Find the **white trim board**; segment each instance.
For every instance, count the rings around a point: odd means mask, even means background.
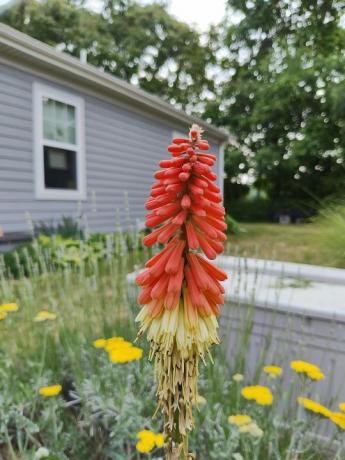
[[[70,200],[77,201],[86,199],[86,170],[85,147],[85,128],[84,99],[66,91],[62,91],[44,84],[33,82],[33,131],[34,165],[35,191],[36,199],[41,200]],[[43,149],[44,145],[76,151],[77,175],[77,190],[50,189],[46,188],[44,182],[44,158]],[[45,140],[43,134],[43,114],[42,105],[43,97],[47,97],[66,104],[74,106],[76,110],[76,144],[72,145],[57,141]]]

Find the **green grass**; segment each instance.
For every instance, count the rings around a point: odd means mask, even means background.
[[[110,253],[103,261],[95,260],[74,268],[66,266],[59,270],[38,272],[33,262],[28,265],[33,268],[30,276],[11,280],[0,273],[0,302],[17,302],[20,308],[0,323],[0,460],[35,460],[35,453],[41,445],[50,450],[49,460],[137,460],[147,458],[162,459],[162,450],[156,450],[150,457],[140,456],[135,449],[136,433],[144,428],[162,431],[162,422],[159,416],[152,420],[155,404],[155,391],[152,365],[147,360],[148,348],[144,338],[137,343],[146,350],[141,362],[119,365],[110,363],[104,351],[93,348],[93,340],[120,334],[130,341],[135,339],[137,330],[134,320],[138,307],[129,291],[126,276],[135,266],[139,267],[148,256],[144,249],[130,251],[125,247],[115,257]],[[296,404],[293,390],[301,391],[299,378],[291,374],[290,392],[284,391],[278,380],[275,384],[262,374],[262,366],[265,362],[265,350],[258,365],[244,379],[249,384],[259,382],[272,387],[275,399],[273,406],[264,408],[247,401],[240,394],[241,385],[232,381],[232,373],[246,371],[250,339],[252,314],[243,315],[243,332],[228,358],[219,346],[213,352],[215,363],[201,366],[200,391],[207,403],[196,410],[196,428],[191,437],[191,448],[196,452],[198,460],[231,460],[234,453],[240,453],[245,460],[293,460],[288,450],[293,432],[301,434],[298,448],[302,451],[298,460],[331,460],[334,454],[324,453],[321,446],[302,436],[315,423],[313,418],[296,422]],[[265,432],[261,439],[239,434],[238,429],[227,423],[228,416],[238,413],[250,414]],[[37,390],[41,385],[61,383],[64,391],[60,397],[49,399],[40,397]],[[46,309],[57,314],[57,320],[43,323],[33,322],[36,312]],[[278,408],[282,400],[286,405],[282,410]]]
[[[314,223],[291,225],[283,225],[267,223],[240,223],[241,233],[229,236],[226,250],[227,254],[285,261],[334,267],[345,268],[345,241],[344,247],[341,252],[342,244],[340,238],[344,238],[345,230],[336,231],[331,223],[318,221]]]

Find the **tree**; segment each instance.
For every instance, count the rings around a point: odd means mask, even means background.
[[[199,33],[188,26],[169,15],[163,3],[155,3],[144,5],[132,0],[107,0],[102,3],[102,12],[96,13],[86,8],[83,1],[61,0],[24,0],[3,15],[2,21],[52,46],[56,46],[75,56],[79,56],[82,49],[87,50],[88,62],[116,76],[120,77],[170,101],[179,107],[193,111],[200,110],[200,103],[205,97],[205,91],[213,91],[213,80],[207,76],[207,68],[216,62],[209,44],[201,44]]]
[[[239,143],[247,147],[254,155],[242,154],[243,158],[239,162],[237,149],[230,150],[230,160],[226,163],[231,164],[231,156],[235,154],[236,164],[245,164],[254,170],[254,186],[266,192],[271,200],[282,201],[320,199],[337,192],[343,191],[345,167],[345,95],[344,91],[345,61],[343,52],[345,44],[345,32],[340,23],[343,2],[327,0],[272,1],[262,0],[253,1],[229,0],[229,16],[223,23],[220,47],[226,46],[227,54],[221,61],[224,82],[219,88],[217,101],[209,104],[206,115],[219,124],[228,127],[236,136]],[[237,177],[244,171],[238,170],[231,175]],[[239,22],[234,25],[233,18]]]

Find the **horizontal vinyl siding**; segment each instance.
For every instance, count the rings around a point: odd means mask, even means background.
[[[94,191],[97,212],[93,214],[94,221],[90,222],[91,227],[96,225],[95,218],[97,218],[97,226],[113,229],[119,212],[123,226],[126,219],[124,207],[128,205],[128,212],[132,222],[143,221],[145,213],[144,205],[153,176],[171,135],[171,128],[140,116],[121,107],[114,110],[113,106],[94,99],[88,99],[86,103],[86,138],[88,173],[87,177],[88,191]]]
[[[143,222],[145,213],[144,203],[148,195],[154,172],[158,169],[159,160],[170,157],[165,148],[171,139],[173,131],[181,131],[180,127],[157,118],[138,113],[120,105],[111,104],[82,93],[76,93],[85,100],[85,132],[87,200],[80,203],[76,201],[58,201],[36,200],[33,163],[32,100],[32,88],[35,80],[62,90],[67,89],[45,80],[41,80],[29,74],[0,63],[0,226],[6,231],[25,231],[28,227],[28,213],[33,221],[56,221],[67,215],[74,217],[81,215],[92,231],[114,231],[119,223],[123,228],[128,222],[128,214],[132,223]]]

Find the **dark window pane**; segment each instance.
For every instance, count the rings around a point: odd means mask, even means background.
[[[76,152],[47,146],[44,146],[44,165],[45,187],[51,189],[60,189],[77,190],[76,160]]]

